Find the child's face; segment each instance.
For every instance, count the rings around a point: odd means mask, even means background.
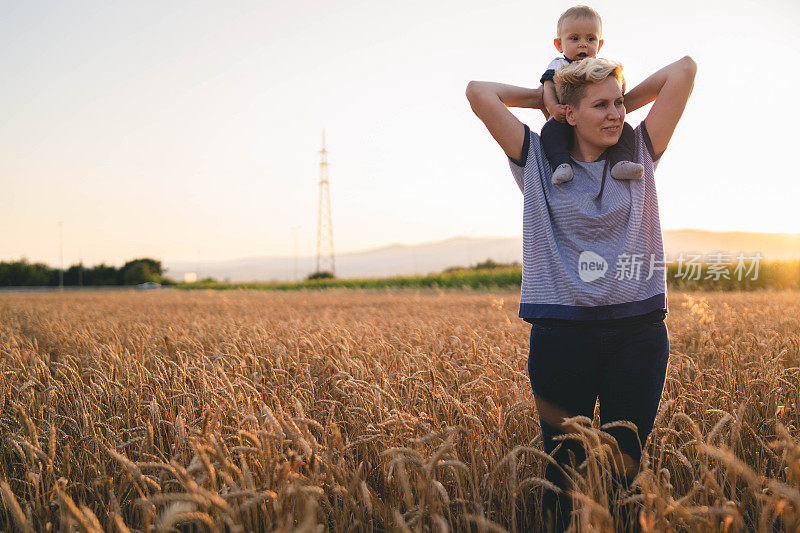
[[[563,53],[569,60],[578,60],[590,57],[595,57],[603,43],[599,21],[591,18],[583,17],[573,17],[564,21],[561,33],[554,41],[555,46],[559,52]]]

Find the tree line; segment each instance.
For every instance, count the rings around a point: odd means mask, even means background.
[[[140,258],[127,261],[120,269],[103,263],[90,267],[84,266],[82,262],[72,265],[63,272],[63,285],[68,286],[99,286],[132,285],[148,282],[153,282],[165,285],[174,284],[174,281],[164,276],[161,261],[150,258]],[[58,286],[60,269],[54,268],[39,262],[31,263],[25,257],[19,260],[0,262],[0,286]]]

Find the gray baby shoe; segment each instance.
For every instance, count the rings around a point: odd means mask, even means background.
[[[565,182],[569,181],[573,179],[573,170],[570,164],[565,163],[558,166],[553,173],[551,182],[555,185],[558,185]]]
[[[614,179],[621,180],[631,180],[642,179],[644,168],[642,164],[636,163],[629,161],[620,161],[611,168],[611,175]]]

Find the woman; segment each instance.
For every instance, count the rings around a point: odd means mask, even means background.
[[[556,185],[551,183],[552,170],[544,157],[539,136],[514,116],[506,107],[543,108],[542,91],[489,82],[469,82],[466,93],[472,108],[509,158],[512,173],[524,196],[523,227],[523,278],[519,316],[532,324],[528,369],[547,453],[553,453],[558,464],[566,464],[571,450],[578,466],[586,455],[576,439],[553,439],[571,429],[563,423],[564,418],[581,415],[591,419],[599,396],[601,424],[624,420],[634,422],[637,431],[623,425],[606,429],[616,439],[621,453],[615,457],[622,487],[629,485],[638,470],[643,445],[653,426],[664,383],[669,353],[669,339],[664,319],[667,312],[666,273],[656,191],[653,172],[677,125],[693,87],[696,65],[688,56],[661,69],[623,97],[624,82],[619,63],[592,57],[561,68],[554,79],[559,100],[566,105],[566,119],[575,129],[571,152],[574,180]],[[628,181],[610,179],[604,152],[618,141],[626,113],[654,101],[646,119],[636,127],[636,160],[646,168],[641,180]],[[544,492],[544,520],[552,519],[557,530],[567,529],[570,519],[569,481],[561,468],[548,464],[545,476],[563,490]]]

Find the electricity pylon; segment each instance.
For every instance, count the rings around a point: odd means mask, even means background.
[[[327,154],[325,138],[325,132],[323,129],[322,138],[322,148],[320,151],[320,170],[318,216],[317,237],[317,251],[316,272],[328,271],[335,276],[335,269],[332,226],[331,215]]]

